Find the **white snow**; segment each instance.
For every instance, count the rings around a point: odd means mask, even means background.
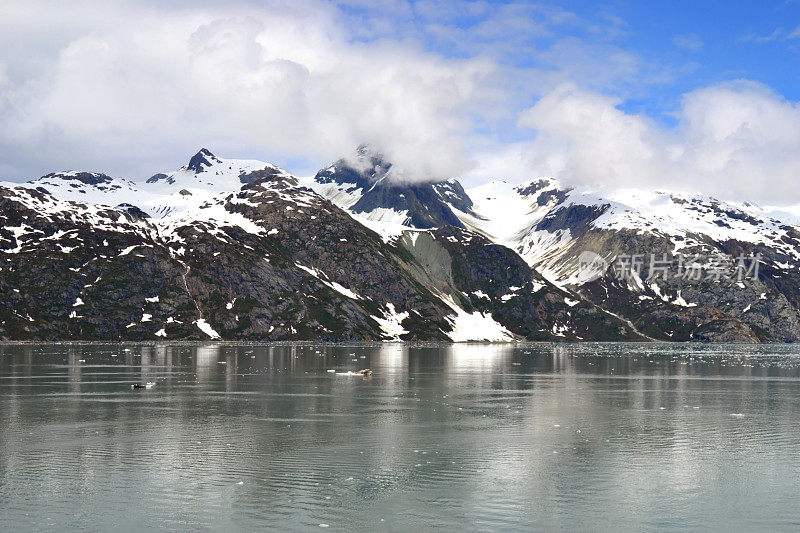
[[[194,322],[200,330],[212,339],[219,339],[220,335],[207,323],[205,319],[201,318]]]
[[[361,299],[361,296],[360,296],[351,290],[334,281],[326,282],[322,281],[332,288],[343,295],[349,298],[354,299]]]
[[[408,333],[402,325],[401,322],[410,316],[408,311],[397,312],[394,305],[387,302],[383,317],[373,316],[373,318],[390,339],[398,341],[401,335]]]
[[[440,295],[440,298],[456,313],[446,318],[453,326],[453,330],[447,333],[453,342],[485,341],[498,342],[514,340],[513,334],[494,320],[491,314],[486,314],[476,311],[472,313],[468,313],[460,307],[448,296]]]
[[[401,211],[385,208],[377,208],[369,213],[350,213],[354,218],[365,226],[379,234],[385,242],[390,242],[403,234],[403,232],[408,230],[410,221],[407,211]]]
[[[305,266],[299,263],[295,263],[296,266],[310,274],[316,278],[325,285],[345,296],[352,299],[361,299],[361,296],[337,282],[329,280],[325,274],[310,267]]]

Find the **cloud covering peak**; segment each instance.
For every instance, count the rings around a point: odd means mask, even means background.
[[[334,3],[317,0],[215,3],[129,1],[112,4],[84,0],[61,7],[34,1],[4,6],[0,24],[0,179],[24,179],[62,168],[94,168],[126,177],[143,177],[178,164],[198,146],[208,145],[228,157],[270,159],[299,173],[309,173],[365,143],[380,151],[393,166],[392,175],[404,180],[519,178],[553,174],[569,182],[597,185],[674,186],[737,198],[779,202],[800,202],[793,181],[800,165],[800,111],[797,104],[759,82],[725,79],[689,86],[685,83],[714,42],[698,32],[674,31],[663,39],[677,56],[639,54],[626,43],[637,28],[612,12],[572,11],[555,4],[411,1],[393,0],[376,4],[353,1]]]

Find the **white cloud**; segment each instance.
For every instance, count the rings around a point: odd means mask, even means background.
[[[666,128],[641,115],[629,114],[619,109],[619,100],[583,91],[568,85],[559,87],[519,115],[519,126],[536,129],[536,138],[526,148],[529,168],[539,174],[560,176],[571,183],[611,188],[641,186],[706,192],[726,198],[768,201],[781,204],[798,201],[797,178],[800,174],[800,105],[787,101],[760,85],[750,82],[737,82],[699,89],[686,94],[677,116],[679,123],[675,128]]]
[[[618,109],[619,100],[580,90],[571,84],[563,84],[545,96],[534,106],[520,113],[518,125],[536,130],[536,140],[529,145],[528,154],[532,166],[539,174],[559,176],[568,181],[594,185],[617,183],[621,180],[634,180],[643,175],[649,176],[661,166],[653,162],[659,156],[657,149],[659,142],[652,138],[655,127],[644,117],[628,115]]]
[[[496,63],[484,58],[446,59],[410,43],[395,41],[364,43],[351,40],[338,20],[339,14],[323,3],[306,2],[295,5],[272,3],[263,8],[250,6],[192,10],[160,10],[133,5],[115,10],[114,24],[99,14],[87,28],[85,19],[68,19],[45,44],[35,45],[42,68],[32,72],[23,72],[33,58],[17,59],[21,79],[0,99],[0,145],[7,151],[31,153],[61,161],[71,156],[70,165],[111,162],[107,170],[127,175],[147,175],[154,160],[189,156],[192,150],[207,145],[225,155],[249,154],[265,157],[336,159],[364,141],[380,147],[406,176],[443,177],[460,174],[471,165],[465,151],[473,129],[472,116],[494,92]],[[35,22],[22,13],[0,25],[29,24],[31,28],[48,24],[47,20]]]
[[[704,47],[704,43],[701,37],[696,34],[683,34],[674,36],[672,40],[673,44],[679,48],[693,52],[698,51]]]

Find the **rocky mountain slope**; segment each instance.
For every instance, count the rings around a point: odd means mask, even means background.
[[[725,203],[705,196],[660,192],[622,191],[608,197],[565,189],[554,180],[540,180],[513,189],[513,194],[484,194],[487,203],[506,203],[503,198],[515,201],[520,217],[526,216],[525,226],[500,238],[551,280],[624,317],[649,336],[664,340],[744,340],[747,336],[757,341],[790,342],[800,338],[797,294],[800,253],[797,228],[775,219],[755,205]],[[596,254],[609,266],[601,272],[581,268],[581,260],[588,252]]]
[[[792,342],[800,339],[800,228],[752,204],[725,203],[705,196],[626,190],[607,195],[573,190],[548,177],[516,186],[497,180],[466,191],[456,180],[431,182],[393,174],[395,168],[379,154],[362,146],[352,158],[339,160],[310,178],[299,178],[265,161],[222,159],[203,148],[177,171],[158,173],[140,183],[89,171],[52,173],[24,184],[0,183],[0,337],[8,339],[105,339],[412,340],[645,340],[743,342]]]
[[[518,186],[497,180],[469,190],[451,202],[449,194],[438,196],[464,228],[515,251],[526,263],[555,285],[622,318],[648,338],[673,341],[790,342],[800,340],[800,318],[798,300],[800,277],[800,229],[753,205],[722,202],[709,197],[662,192],[622,191],[605,195],[565,188],[556,180],[545,177]],[[319,190],[345,209],[359,203],[363,189],[353,189],[347,198],[330,188]],[[373,212],[394,207],[388,203],[373,205]],[[419,228],[409,216],[402,223]]]
[[[95,173],[73,172],[55,173],[25,184],[0,185],[0,337],[8,340],[128,339],[375,340],[492,340],[561,339],[636,340],[645,338],[626,322],[544,279],[512,250],[458,224],[444,226],[431,217],[389,222],[378,220],[380,233],[300,182],[282,169],[262,162],[221,159],[202,149],[183,168],[136,183]],[[429,206],[431,190],[441,200],[450,187],[421,187],[415,202],[405,204],[426,212],[451,210],[456,201]],[[380,198],[404,198],[391,192]]]
[[[400,226],[424,229],[447,226],[466,228],[453,209],[473,215],[471,199],[456,180],[436,182],[416,181],[408,182],[401,176],[394,176],[392,166],[382,155],[362,145],[351,160],[341,159],[330,166],[320,171],[310,180],[303,180],[303,184],[355,215],[363,223],[371,225],[383,233],[392,232],[393,225],[396,233],[403,230]]]

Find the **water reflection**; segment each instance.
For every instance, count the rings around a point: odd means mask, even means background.
[[[800,363],[794,346],[751,347],[600,344],[473,345],[421,346],[397,344],[347,346],[191,344],[113,345],[0,345],[0,514],[9,526],[32,528],[265,528],[304,529],[324,523],[347,529],[455,529],[468,528],[669,529],[718,528],[734,520],[745,529],[789,527],[800,519],[793,502],[800,494],[800,415]],[[156,380],[152,391],[132,391],[130,384]],[[371,367],[372,378],[341,374]]]

